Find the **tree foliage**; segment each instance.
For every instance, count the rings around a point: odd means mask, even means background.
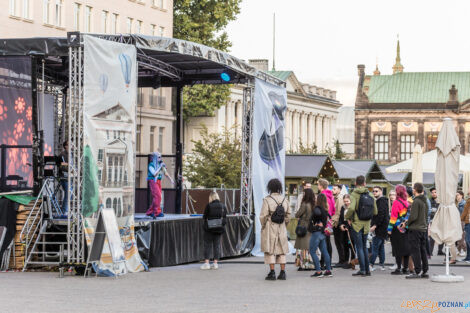
[[[219,188],[223,184],[228,188],[239,188],[241,176],[241,141],[234,133],[233,129],[226,129],[220,133],[213,133],[209,134],[208,129],[204,126],[201,132],[202,139],[197,141],[192,141],[195,145],[192,155],[187,155],[186,163],[184,167],[184,176],[191,182],[193,187]]]
[[[227,51],[231,47],[231,43],[228,39],[228,35],[224,30],[230,21],[233,21],[239,13],[241,0],[174,0],[174,21],[173,36],[176,38],[200,43],[223,51]],[[214,111],[226,103],[230,94],[229,85],[198,85],[194,86],[188,86],[184,88],[183,102],[184,100],[183,114],[186,119],[193,116],[209,115],[213,115]]]

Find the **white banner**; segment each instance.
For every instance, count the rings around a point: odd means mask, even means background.
[[[260,240],[261,226],[259,220],[263,199],[268,195],[267,189],[267,185],[270,180],[274,178],[279,179],[284,184],[285,167],[284,120],[285,112],[287,109],[287,96],[285,88],[273,85],[269,83],[256,79],[255,86],[252,146],[252,174],[254,206],[256,215],[255,222],[255,245],[252,254],[256,255],[260,255]]]
[[[87,242],[90,246],[97,222],[99,207],[113,208],[115,212],[126,260],[126,266],[129,272],[135,272],[144,270],[145,266],[139,255],[134,234],[134,184],[135,162],[134,158],[135,144],[137,80],[136,50],[134,46],[104,40],[89,36],[85,36],[84,43],[84,131],[83,168],[84,176],[82,204]],[[108,271],[121,273],[123,268],[114,270],[107,242],[104,247],[99,268],[100,273],[104,274]]]

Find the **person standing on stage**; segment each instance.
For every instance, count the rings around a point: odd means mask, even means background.
[[[146,213],[147,216],[156,217],[163,217],[164,215],[161,209],[162,191],[162,185],[161,183],[164,175],[174,184],[173,180],[166,170],[166,166],[162,159],[162,155],[158,152],[154,152],[151,157],[151,161],[148,166],[148,180],[153,199],[150,207]]]
[[[66,142],[63,142],[63,150],[58,157],[59,160],[56,159],[56,165],[58,162],[59,170],[60,184],[61,184],[63,191],[63,196],[64,194],[62,205],[63,214],[66,216],[68,212],[68,194],[69,190],[68,185],[68,153],[69,155],[68,148],[68,141],[64,141]]]
[[[270,270],[265,280],[276,280],[275,271],[275,264],[280,264],[281,270],[277,280],[286,280],[285,266],[286,264],[286,256],[289,252],[286,224],[290,221],[291,210],[287,200],[282,194],[282,183],[277,179],[271,179],[268,183],[267,188],[269,195],[263,199],[262,209],[259,217],[261,225],[261,250],[264,254],[265,264],[269,264]]]
[[[212,191],[209,197],[209,202],[206,207],[203,215],[204,239],[204,253],[205,263],[201,267],[202,270],[214,269],[218,269],[218,261],[221,255],[221,237],[225,230],[226,220],[226,208],[224,204],[220,202],[217,192]],[[212,267],[209,262],[212,255],[214,257]],[[214,225],[209,225],[210,221],[215,222]]]

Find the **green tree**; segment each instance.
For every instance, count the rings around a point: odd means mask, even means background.
[[[231,47],[231,43],[228,39],[228,35],[224,30],[230,21],[235,20],[240,11],[240,6],[241,0],[174,0],[174,21],[173,36],[176,38],[200,43],[223,51],[227,51]],[[213,115],[214,111],[226,103],[230,94],[229,85],[198,85],[184,87],[183,104],[183,115],[186,120],[192,116]]]
[[[202,139],[197,141],[192,141],[195,145],[192,155],[187,155],[186,163],[184,167],[184,176],[191,182],[193,187],[220,188],[222,183],[228,188],[237,188],[240,186],[241,172],[241,141],[234,133],[234,129],[226,129],[220,133],[213,133],[209,134],[207,129],[204,125],[201,133]]]

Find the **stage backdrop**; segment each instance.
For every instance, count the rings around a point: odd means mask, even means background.
[[[260,240],[261,226],[259,220],[263,199],[268,195],[267,188],[267,184],[272,178],[278,178],[284,186],[285,155],[284,133],[284,117],[287,106],[287,96],[285,88],[276,86],[257,79],[256,78],[255,87],[252,147],[252,174],[254,206],[256,215],[255,222],[255,246],[252,252],[255,255],[262,255],[260,252]]]
[[[32,145],[32,100],[31,77],[31,57],[0,57],[0,79],[1,83],[0,90],[0,144],[10,145],[14,146],[19,145]],[[16,176],[16,180],[10,180],[6,182],[12,189],[22,181],[26,182],[28,188],[32,188],[33,175],[32,166],[32,148],[8,148],[6,151],[6,156],[5,160],[0,160],[6,167],[5,172],[6,176]],[[0,192],[3,191],[0,182]]]
[[[84,178],[82,198],[82,204],[87,242],[90,246],[97,220],[99,206],[111,207],[115,211],[125,252],[127,269],[131,272],[141,271],[146,268],[138,253],[134,232],[134,164],[136,109],[137,68],[136,59],[136,50],[134,46],[103,40],[89,36],[85,36],[84,43],[84,144]],[[109,250],[106,242],[102,255],[100,269],[104,275],[108,271],[113,271]]]

